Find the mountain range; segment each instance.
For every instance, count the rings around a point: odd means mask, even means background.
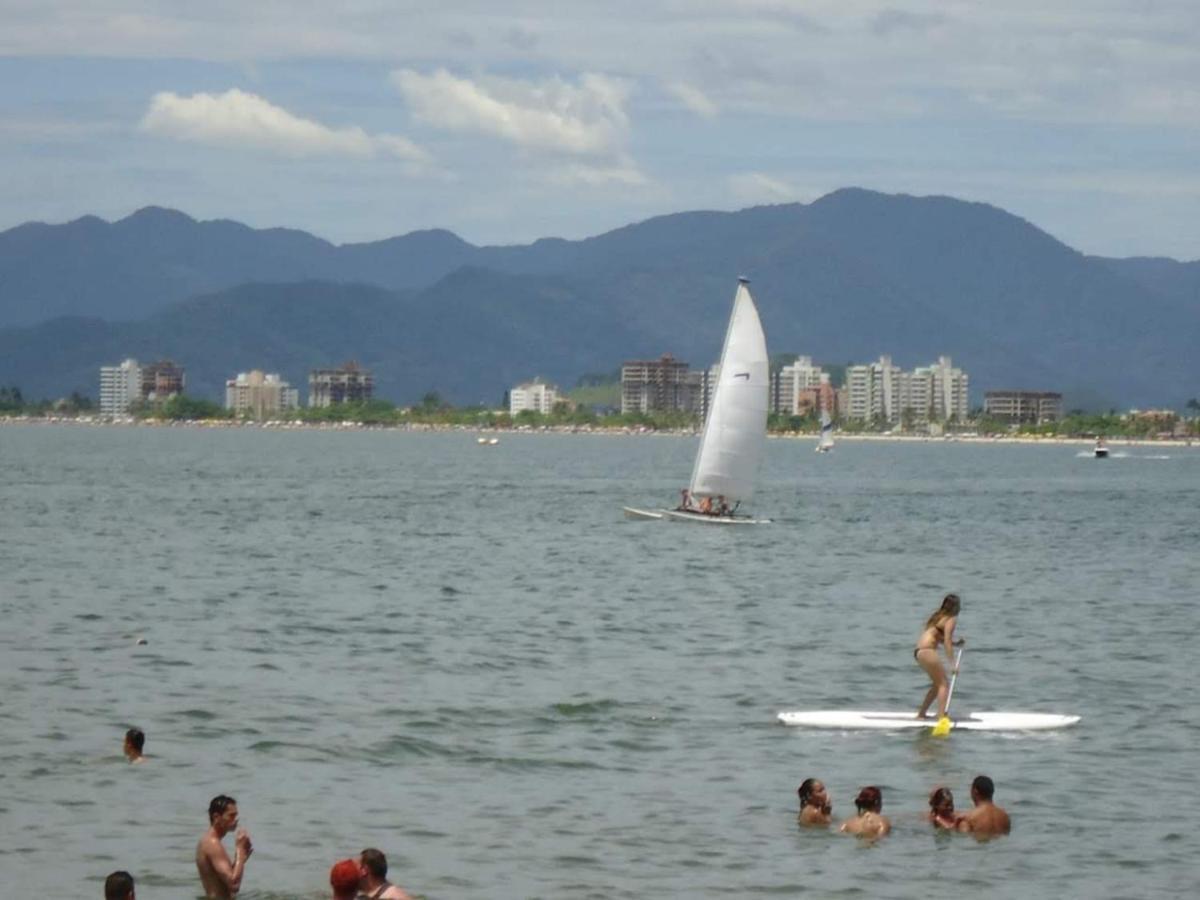
[[[948,198],[887,195],[850,187],[805,204],[768,205],[734,212],[689,212],[657,217],[583,240],[543,239],[527,245],[477,247],[444,230],[421,231],[372,243],[336,245],[296,229],[253,229],[233,221],[197,221],[178,211],[149,207],[112,224],[91,216],[60,225],[29,223],[0,233],[0,384],[19,386],[27,397],[98,393],[98,367],[132,356],[144,361],[170,357],[187,367],[188,393],[220,400],[225,379],[253,368],[279,372],[303,391],[309,369],[354,360],[375,371],[378,395],[406,404],[433,390],[455,403],[497,403],[508,386],[539,375],[569,387],[582,373],[615,371],[623,360],[671,353],[697,367],[712,364],[719,352],[737,275],[750,276],[772,353],[801,353],[825,363],[869,362],[886,353],[906,369],[948,355],[970,375],[974,401],[987,389],[1016,388],[1063,391],[1070,407],[1179,406],[1200,393],[1200,263],[1153,258],[1111,259],[1083,255],[1021,218],[989,205]]]

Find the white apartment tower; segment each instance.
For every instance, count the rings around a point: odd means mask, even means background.
[[[100,367],[100,410],[103,415],[115,416],[128,413],[132,404],[142,398],[142,372],[137,360],[130,358],[118,365]]]
[[[803,412],[801,400],[804,391],[821,388],[822,383],[830,381],[828,375],[818,366],[813,365],[811,357],[799,356],[794,362],[782,368],[775,377],[773,411],[787,415],[797,415]]]
[[[298,391],[292,387],[277,374],[266,374],[259,370],[253,370],[248,373],[239,373],[236,378],[227,381],[225,406],[236,414],[261,419],[289,410],[298,408]]]
[[[558,390],[556,386],[545,383],[538,377],[532,381],[520,384],[512,388],[509,393],[509,400],[510,414],[515,415],[520,412],[527,410],[544,414],[552,412],[558,400]]]
[[[890,423],[898,422],[909,393],[909,379],[892,361],[890,356],[882,355],[876,363],[849,366],[846,370],[847,407],[844,414],[848,419],[871,421],[879,417]]]

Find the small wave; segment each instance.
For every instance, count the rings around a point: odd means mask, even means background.
[[[609,699],[574,703],[564,702],[553,704],[553,710],[561,716],[573,717],[580,716],[588,716],[603,712],[607,712],[622,706],[618,701]]]

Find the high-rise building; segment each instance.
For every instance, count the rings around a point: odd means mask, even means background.
[[[909,393],[906,404],[901,410],[901,421],[904,421],[905,410],[909,411],[907,424],[923,424],[933,421],[947,421],[954,419],[960,422],[965,421],[969,412],[968,390],[969,378],[962,370],[953,368],[950,357],[941,356],[935,364],[913,370],[909,378]]]
[[[647,413],[655,411],[697,411],[701,405],[701,395],[704,389],[704,374],[699,372],[691,373],[687,363],[676,360],[669,353],[656,360],[637,360],[624,362],[621,372],[621,413]]]
[[[509,393],[509,401],[510,413],[514,415],[527,410],[544,414],[552,412],[558,400],[558,390],[556,386],[543,382],[540,378],[536,378],[532,381],[520,384],[512,388]]]
[[[772,378],[771,411],[787,415],[804,415],[812,411],[814,403],[819,403],[819,395],[804,392],[819,390],[823,380],[827,385],[830,377],[818,366],[814,366],[810,357],[800,356],[792,363],[781,368]]]
[[[1010,424],[1039,424],[1056,421],[1062,418],[1062,393],[1008,390],[986,391],[984,401],[984,411],[988,415]]]
[[[876,363],[849,366],[846,370],[847,406],[844,415],[850,419],[868,421],[880,419],[890,423],[899,421],[901,402],[907,399],[908,384],[900,367],[894,366],[889,355],[882,355]]]
[[[185,369],[170,360],[160,360],[141,367],[141,394],[143,399],[152,403],[161,403],[173,396],[183,393],[185,381]]]
[[[893,426],[899,425],[908,426],[952,419],[965,420],[969,412],[968,401],[969,380],[966,373],[953,367],[950,357],[940,357],[936,363],[907,372],[892,364],[890,356],[884,355],[875,363],[848,367],[846,371],[846,418],[864,421],[879,420]]]
[[[298,391],[292,387],[277,374],[266,374],[259,370],[253,370],[248,373],[239,373],[236,378],[227,380],[225,406],[237,415],[261,419],[267,418],[298,407]]]
[[[135,359],[129,358],[117,366],[103,366],[100,370],[100,412],[105,415],[122,415],[128,413],[132,405],[142,399],[142,379],[141,368]]]
[[[340,368],[312,370],[309,377],[309,390],[308,403],[309,407],[325,407],[336,404],[365,402],[371,399],[374,387],[372,374],[351,360]]]

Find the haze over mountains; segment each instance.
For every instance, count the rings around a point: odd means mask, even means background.
[[[225,379],[252,368],[280,372],[304,393],[308,369],[355,359],[376,372],[379,395],[405,404],[434,389],[455,403],[498,403],[506,387],[539,374],[568,388],[584,372],[613,372],[624,359],[669,353],[703,367],[718,356],[737,275],[750,276],[772,353],[803,353],[825,363],[868,362],[887,352],[906,369],[948,354],[970,374],[973,398],[992,388],[1061,390],[1070,404],[1093,408],[1180,405],[1200,393],[1200,262],[1087,257],[1000,208],[943,197],[914,197],[845,189],[805,204],[759,207],[732,213],[689,212],[655,218],[581,241],[546,239],[522,246],[476,247],[445,231],[423,231],[372,243],[336,246],[304,232],[282,229],[255,230],[231,221],[197,222],[180,212],[150,207],[112,224],[90,216],[62,225],[26,224],[0,234],[0,384],[20,386],[27,397],[98,393],[98,366],[133,356],[145,361],[169,356],[187,367],[189,393],[220,400]]]

